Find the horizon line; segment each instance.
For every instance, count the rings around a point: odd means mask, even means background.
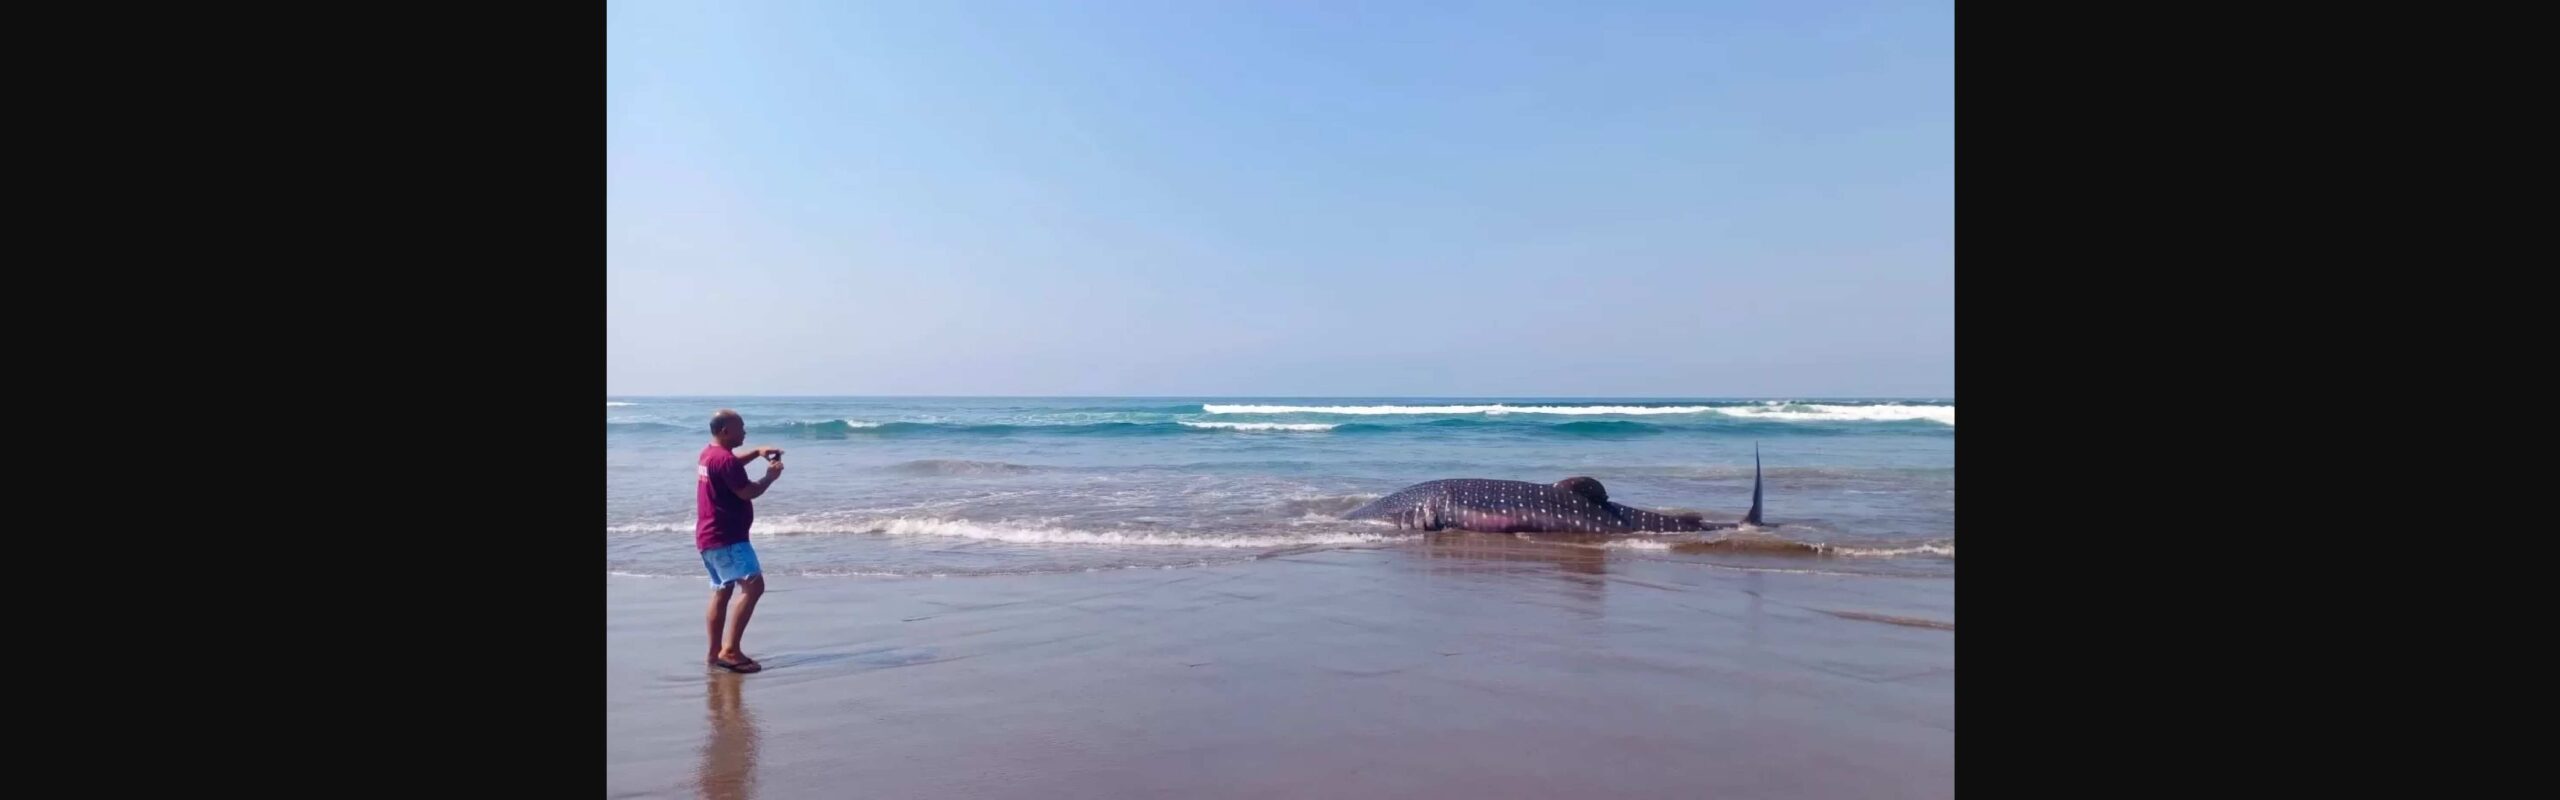
[[[1383,399],[1406,400],[1643,400],[1664,401],[1687,400],[1952,400],[1956,397],[1945,395],[1504,395],[1237,395],[1215,394],[1159,395],[1059,394],[823,394],[801,393],[762,394],[608,394],[608,400],[617,398],[679,399],[760,398],[929,399],[1132,399],[1155,400],[1198,399],[1268,400],[1281,399]]]

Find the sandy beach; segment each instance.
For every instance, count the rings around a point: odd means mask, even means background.
[[[1954,786],[1956,519],[1954,15],[1952,4],[1478,4],[1461,13],[1413,4],[780,2],[748,8],[626,1],[607,8],[605,504],[608,798],[1455,798],[1895,799],[1952,797]],[[741,650],[765,669],[741,676],[709,663],[706,617],[713,581],[763,592]]]
[[[742,677],[703,666],[702,615],[707,589],[700,580],[607,576],[608,797],[1188,798],[1543,797],[1894,798],[1952,796],[1954,747],[1954,579],[1830,574],[1831,558],[1805,557],[1747,569],[1656,557],[1640,551],[1534,544],[1499,535],[1446,534],[1421,544],[1297,553],[1210,567],[934,578],[775,577],[747,644],[768,671]]]

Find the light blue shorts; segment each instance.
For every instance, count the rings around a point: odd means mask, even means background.
[[[732,583],[761,574],[761,567],[755,551],[748,542],[741,542],[717,547],[702,552],[702,559],[709,574],[712,588],[723,588]]]

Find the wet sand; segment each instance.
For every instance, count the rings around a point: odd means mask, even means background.
[[[1627,552],[1527,544],[1505,537],[1454,534],[1430,545],[1293,554],[1225,567],[938,579],[777,578],[752,624],[748,647],[768,671],[742,677],[703,666],[702,614],[709,590],[698,580],[607,577],[608,797],[1187,798],[1552,797],[1883,798],[1952,796],[1954,747],[1954,580],[1738,571]],[[1821,571],[1827,560],[1805,557],[1795,566]]]

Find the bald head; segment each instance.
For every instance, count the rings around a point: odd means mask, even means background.
[[[725,446],[734,448],[741,444],[745,439],[743,418],[736,411],[723,408],[714,413],[709,421],[709,427],[716,440]]]

